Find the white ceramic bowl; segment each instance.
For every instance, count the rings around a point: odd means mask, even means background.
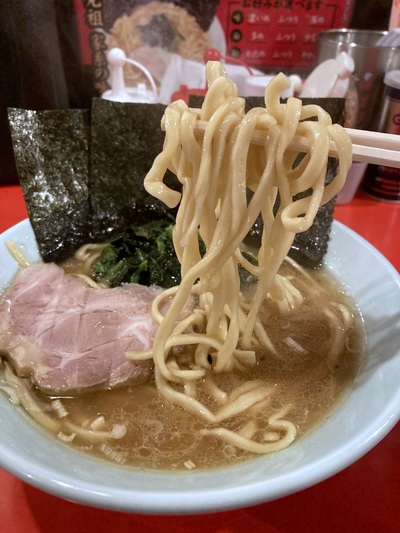
[[[358,304],[364,317],[368,338],[367,356],[351,391],[326,422],[284,451],[231,467],[209,471],[174,473],[145,472],[110,464],[76,453],[50,437],[32,423],[4,397],[0,395],[0,466],[30,484],[66,499],[94,506],[124,511],[159,514],[198,513],[236,508],[276,499],[318,483],[348,466],[367,452],[387,434],[400,417],[400,347],[400,277],[394,268],[370,245],[356,234],[339,223],[335,223],[326,264],[348,289]],[[29,222],[24,221],[0,236],[0,290],[8,283],[16,271],[15,263],[5,251],[5,239],[12,239],[18,242],[32,261],[38,260],[39,256]]]

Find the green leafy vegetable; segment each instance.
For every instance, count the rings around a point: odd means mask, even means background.
[[[180,270],[180,264],[176,256],[172,240],[172,233],[175,221],[172,216],[161,220],[153,221],[141,226],[131,226],[119,237],[112,241],[103,251],[101,255],[94,263],[93,267],[95,279],[114,287],[126,282],[131,282],[149,286],[154,284],[166,288],[179,284],[181,279]],[[204,253],[204,246],[201,241],[201,252]]]
[[[136,283],[147,286],[156,285],[164,288],[168,288],[179,284],[181,280],[180,265],[173,246],[172,234],[175,220],[171,215],[166,218],[138,226],[131,226],[125,230],[123,234],[105,247],[100,256],[93,264],[93,275],[95,279],[115,288],[123,283]],[[246,286],[256,282],[256,278],[239,264],[239,272],[242,285]],[[249,252],[244,252],[245,258],[253,264],[258,264],[255,256]],[[205,251],[205,245],[199,237],[200,252],[203,257]]]

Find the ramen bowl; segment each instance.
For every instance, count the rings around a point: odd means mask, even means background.
[[[345,397],[324,421],[285,450],[231,466],[210,470],[179,472],[165,472],[147,471],[111,464],[69,449],[36,425],[17,407],[13,406],[5,396],[0,395],[0,466],[27,483],[62,498],[96,507],[130,512],[154,514],[191,514],[234,509],[273,500],[301,490],[318,483],[350,465],[376,445],[392,428],[400,418],[400,350],[398,340],[400,336],[400,276],[387,260],[361,237],[335,221],[326,262],[327,267],[354,298],[364,318],[367,337],[366,355],[353,385]],[[17,271],[17,266],[5,249],[5,241],[11,239],[17,242],[32,262],[40,259],[32,230],[29,221],[24,221],[0,236],[0,291],[8,284]]]

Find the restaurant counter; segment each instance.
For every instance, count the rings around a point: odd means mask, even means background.
[[[0,468],[0,533],[100,533],[104,531],[128,532],[169,533],[320,533],[359,533],[397,533],[400,529],[400,422],[392,431],[374,448],[358,461],[341,472],[315,486],[271,502],[237,510],[193,516],[150,516],[97,509],[66,501],[28,485]],[[335,218],[361,235],[382,253],[399,272],[400,268],[400,205],[376,201],[359,192],[349,204],[336,206]],[[2,186],[0,190],[0,233],[27,217],[23,196],[19,186]],[[7,430],[0,425],[0,431]]]

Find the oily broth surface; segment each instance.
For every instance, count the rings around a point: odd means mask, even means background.
[[[270,407],[265,414],[266,418],[286,406],[289,412],[284,417],[297,425],[299,438],[328,417],[331,410],[352,384],[359,367],[364,343],[362,320],[353,302],[339,290],[336,283],[323,271],[309,273],[318,283],[318,288],[312,296],[306,295],[303,306],[289,315],[281,316],[274,303],[266,302],[263,313],[268,333],[277,349],[277,358],[267,353],[259,353],[257,364],[243,373],[222,373],[216,377],[217,385],[227,392],[251,379],[263,380],[272,389]],[[211,436],[201,436],[201,430],[208,426],[201,418],[187,412],[181,407],[172,405],[161,397],[152,382],[129,385],[113,390],[92,391],[83,394],[59,398],[68,415],[62,419],[86,427],[99,416],[103,416],[105,421],[99,430],[110,429],[114,426],[125,426],[127,431],[124,438],[88,441],[77,436],[68,444],[78,450],[96,455],[117,463],[145,469],[162,469],[209,468],[227,465],[254,457],[250,453],[242,451]],[[332,364],[327,356],[334,331],[323,311],[331,300],[349,306],[354,317],[354,325],[349,334],[344,351]],[[43,406],[47,414],[54,413],[51,403],[55,398],[49,398],[39,392],[35,392],[36,398]],[[237,429],[247,421],[245,415],[224,422],[224,428]],[[211,409],[216,408],[205,393],[199,398]],[[63,435],[67,437],[72,433],[66,425]],[[309,283],[301,279],[298,287]],[[295,275],[290,266],[288,275]]]

